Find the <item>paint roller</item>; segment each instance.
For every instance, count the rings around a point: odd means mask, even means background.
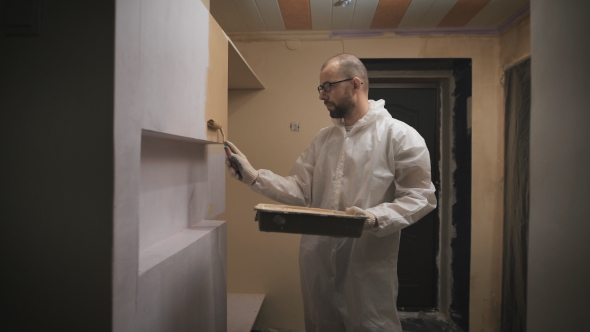
[[[223,143],[225,143],[226,140],[225,139],[224,133],[221,124],[213,119],[211,119],[207,121],[207,126],[212,129],[220,131],[223,139]]]
[[[221,133],[224,145],[224,150],[230,161],[232,167],[236,172],[236,174],[238,174],[239,179],[242,180],[242,175],[240,171],[241,165],[239,165],[236,161],[229,159],[232,153],[231,149],[227,146],[224,133],[221,124],[213,119],[211,119],[207,121],[207,126],[212,129],[217,130],[219,130]]]

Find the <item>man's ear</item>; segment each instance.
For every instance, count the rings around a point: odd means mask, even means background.
[[[360,90],[362,87],[362,82],[359,77],[354,77],[353,80],[353,88],[356,90]]]

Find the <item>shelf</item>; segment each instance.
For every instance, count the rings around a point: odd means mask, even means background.
[[[195,138],[186,136],[178,135],[147,129],[142,129],[142,136],[151,137],[170,140],[177,141],[181,141],[202,144],[204,145],[209,144],[216,144],[220,142],[215,141],[200,139]]]
[[[228,37],[228,89],[264,89],[264,86],[251,68],[239,52],[231,40]]]
[[[218,227],[225,223],[224,221],[210,220],[205,220],[192,227],[183,230],[145,249],[140,251],[139,256],[138,273],[140,276],[154,267],[186,248],[190,245],[212,232]]]
[[[242,294],[228,293],[227,300],[227,332],[249,332],[251,331],[266,295],[262,294]]]

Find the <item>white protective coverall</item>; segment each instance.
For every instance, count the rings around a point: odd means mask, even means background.
[[[341,331],[377,331],[402,332],[396,309],[398,287],[397,272],[397,261],[401,229],[417,221],[436,207],[435,189],[431,181],[429,154],[423,139],[412,127],[391,117],[385,108],[383,100],[376,101],[370,100],[370,111],[354,125],[347,135],[342,119],[333,119],[334,126],[323,128],[297,160],[289,176],[283,177],[263,169],[259,170],[259,177],[251,187],[254,191],[283,204],[344,211],[348,207],[356,206],[376,215],[378,228],[364,232],[360,238],[339,238],[327,236],[302,235],[300,247],[300,272],[306,331],[336,332]]]

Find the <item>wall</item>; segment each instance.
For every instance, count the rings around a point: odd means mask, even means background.
[[[470,324],[472,331],[494,331],[499,330],[503,194],[502,189],[503,165],[503,111],[500,57],[500,41],[498,37],[394,37],[319,41],[303,40],[300,47],[293,51],[286,48],[284,41],[251,42],[236,42],[237,47],[266,87],[263,91],[231,91],[229,97],[229,124],[232,130],[231,140],[245,153],[255,168],[266,168],[282,175],[287,175],[295,160],[321,128],[331,124],[327,111],[318,98],[316,87],[319,83],[319,69],[327,58],[343,51],[365,58],[473,58],[472,137],[473,153],[471,287]],[[302,308],[299,285],[298,258],[299,236],[258,232],[252,208],[258,203],[271,202],[233,180],[227,180],[227,212],[220,217],[228,221],[228,291],[239,293],[263,293],[267,295],[257,322],[259,326],[303,329]],[[299,122],[301,129],[299,133],[289,131],[289,122]]]
[[[527,319],[527,331],[583,331],[588,329],[588,313],[590,309],[590,263],[589,219],[590,211],[587,189],[590,185],[590,150],[588,146],[590,139],[588,127],[590,120],[590,95],[588,91],[590,44],[587,34],[590,29],[590,3],[583,1],[565,1],[537,0],[531,4],[532,84],[530,173],[531,177]]]
[[[320,107],[317,90],[319,70],[324,60],[341,50],[341,42],[306,42],[296,51],[289,51],[283,42],[270,43],[238,44],[237,46],[266,88],[262,90],[229,90],[229,124],[231,131],[228,139],[233,142],[244,152],[255,167],[270,169],[281,175],[287,175],[298,156],[308,145],[320,129],[331,124],[326,111]],[[298,251],[300,236],[274,233],[263,233],[258,231],[258,226],[254,221],[254,206],[259,203],[272,203],[272,201],[252,192],[245,186],[229,178],[226,182],[226,212],[219,217],[228,221],[228,291],[238,293],[264,293],[266,297],[257,324],[273,327],[287,327],[303,329],[303,316],[299,282]],[[299,122],[301,132],[290,132],[289,122]]]
[[[71,2],[53,2],[41,1],[41,33],[36,36],[0,36],[0,178],[0,194],[2,201],[0,211],[0,264],[2,268],[2,285],[0,331],[25,330],[29,331],[62,330],[108,331],[111,325],[113,202],[113,171],[114,11],[114,1]],[[3,2],[0,11],[8,8]]]
[[[227,128],[227,91],[228,43],[224,34],[201,1],[185,0],[166,2],[155,0],[118,1],[116,5],[115,58],[114,194],[113,289],[113,331],[222,331],[226,329],[226,229],[224,221],[208,221],[225,210],[224,154],[218,133],[207,128],[206,121],[213,118]]]
[[[509,65],[524,58],[525,57],[530,56],[531,52],[530,20],[530,17],[526,17],[521,20],[511,28],[500,36],[500,44],[501,48],[500,59],[502,66]]]
[[[161,331],[226,329],[226,230],[224,221],[207,221],[225,210],[224,156],[217,132],[207,129],[206,120],[212,117],[227,127],[227,38],[201,1],[184,0],[167,3],[149,0],[80,2],[14,1],[1,3],[1,10],[40,2],[40,35],[1,37],[0,151],[2,158],[1,187],[3,204],[0,210],[2,282],[3,286],[1,330]],[[5,20],[15,20],[17,10],[0,15]],[[170,201],[175,202],[174,209],[167,209]]]

